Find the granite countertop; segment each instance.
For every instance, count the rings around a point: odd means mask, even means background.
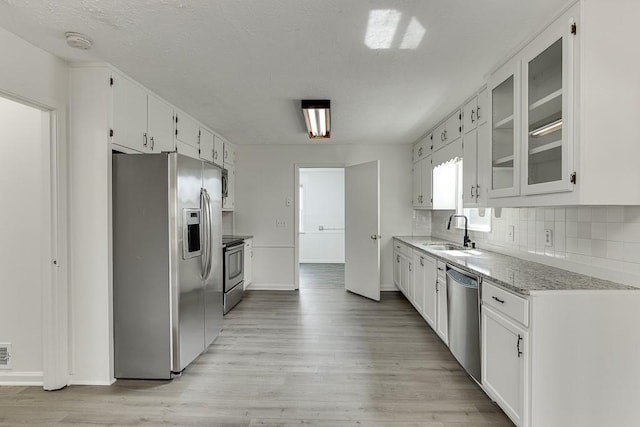
[[[244,240],[253,238],[255,236],[251,235],[222,235],[223,239],[227,238],[232,239]]]
[[[394,236],[394,238],[438,259],[442,260],[451,265],[476,274],[518,294],[526,295],[540,291],[597,290],[627,290],[640,291],[638,288],[588,276],[534,262],[481,249],[465,251],[441,251],[430,249],[424,243],[452,243],[447,241],[427,236],[420,237],[414,236]]]

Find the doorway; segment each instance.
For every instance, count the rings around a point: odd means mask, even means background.
[[[57,299],[59,290],[57,254],[59,230],[58,205],[56,112],[5,97],[0,94],[0,145],[2,149],[0,160],[0,195],[4,209],[0,210],[0,279],[5,297],[0,300],[0,384],[41,385],[48,389],[60,388],[66,384],[66,356],[66,337],[56,332],[66,333],[66,300]]]
[[[345,285],[345,172],[344,167],[299,167],[298,172],[298,210],[297,214],[298,228],[298,277],[299,289],[304,290],[333,288],[334,289],[344,289]]]

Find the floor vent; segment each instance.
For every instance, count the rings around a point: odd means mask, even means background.
[[[0,369],[11,369],[11,344],[7,343],[0,343]]]

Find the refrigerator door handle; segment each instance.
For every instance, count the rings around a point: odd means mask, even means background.
[[[207,275],[208,262],[210,258],[207,252],[209,248],[208,243],[209,238],[208,221],[208,213],[206,195],[206,190],[202,187],[200,197],[201,219],[202,240],[201,243],[201,275],[202,279],[205,279]]]
[[[206,281],[210,277],[211,273],[213,260],[212,261],[213,252],[211,235],[212,229],[212,222],[211,215],[212,217],[211,199],[208,190],[204,189],[205,198],[205,202],[207,207],[207,214],[205,218],[207,225],[207,238],[206,242],[207,246],[207,270],[205,276],[203,277]]]

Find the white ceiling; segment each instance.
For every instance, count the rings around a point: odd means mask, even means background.
[[[486,74],[518,44],[552,17],[568,0],[358,0],[238,0],[232,1],[176,0],[0,0],[0,25],[36,45],[68,60],[109,62],[217,131],[233,142],[243,144],[314,143],[307,138],[299,103],[300,99],[330,98],[332,103],[332,136],[328,143],[408,143],[416,140],[480,86]],[[375,35],[365,44],[370,13],[374,10],[391,10],[387,24],[399,23],[389,49],[369,49],[373,42],[385,44],[384,33]],[[87,52],[71,49],[65,44],[64,31],[75,31],[87,34],[94,40],[94,48]],[[426,30],[420,44],[412,50],[421,32],[420,27]]]

